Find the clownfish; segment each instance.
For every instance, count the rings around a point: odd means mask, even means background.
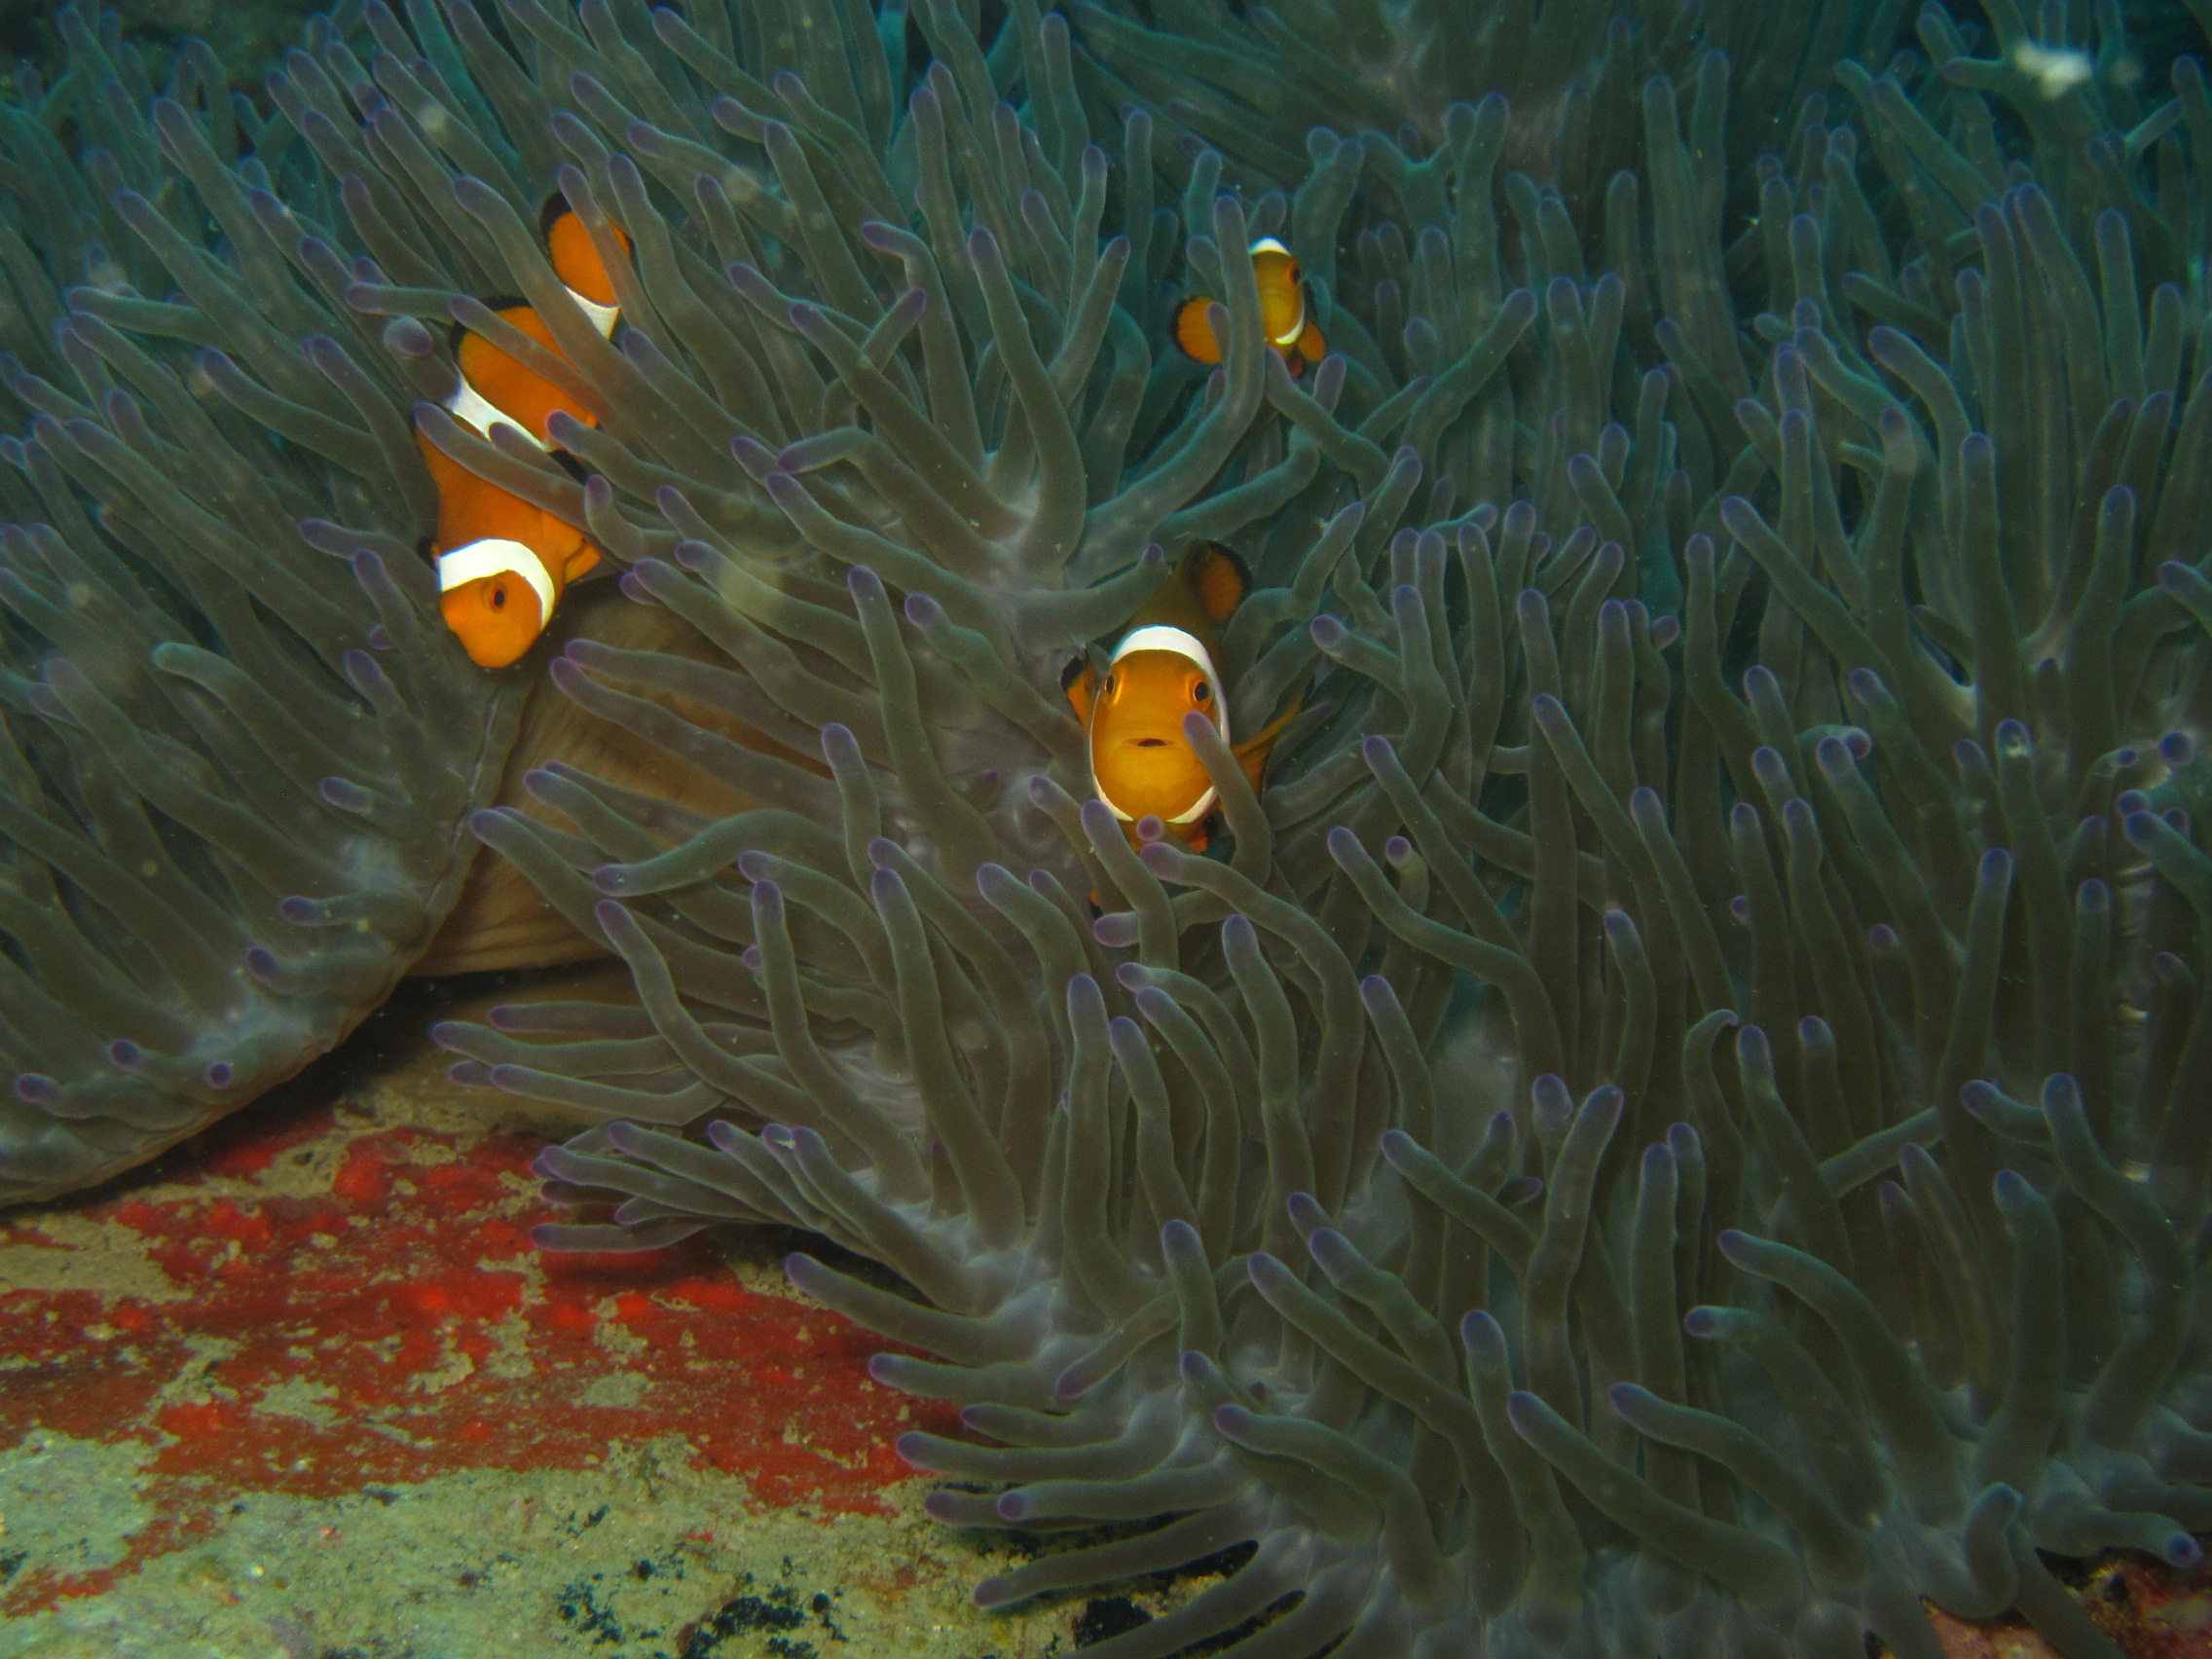
[[[418,432],[418,443],[438,491],[439,510],[434,544],[444,620],[475,663],[487,668],[506,667],[524,654],[549,622],[567,585],[598,566],[602,553],[573,526],[460,465]],[[451,340],[459,377],[442,406],[459,422],[488,438],[495,422],[512,425],[575,475],[581,466],[548,438],[546,422],[558,410],[588,425],[596,419],[562,390],[488,340],[456,322]],[[620,317],[613,285],[582,223],[558,196],[548,203],[540,221],[549,259],[571,296],[603,335],[610,337]],[[547,325],[535,309],[516,300],[490,301],[495,313],[566,361]],[[627,250],[628,239],[617,229],[614,236]]]
[[[1272,744],[1298,712],[1296,704],[1245,743],[1233,743],[1220,661],[1218,630],[1251,590],[1250,572],[1235,552],[1216,541],[1192,543],[1167,583],[1146,604],[1112,650],[1102,682],[1088,651],[1068,663],[1061,687],[1087,733],[1091,789],[1122,825],[1132,845],[1140,845],[1136,823],[1149,816],[1159,818],[1171,835],[1195,852],[1208,845],[1207,821],[1218,805],[1218,793],[1184,734],[1184,720],[1194,712],[1210,719],[1255,791]]]
[[[1249,251],[1260,295],[1263,331],[1269,343],[1296,376],[1307,362],[1318,362],[1327,352],[1323,335],[1311,319],[1300,265],[1280,240],[1264,237],[1251,244]],[[1189,355],[1201,363],[1216,364],[1222,360],[1222,349],[1206,313],[1213,300],[1201,295],[1187,300],[1175,311],[1174,332],[1177,345]]]

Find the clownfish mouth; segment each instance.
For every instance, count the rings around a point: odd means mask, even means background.
[[[1167,747],[1165,740],[1154,736],[1136,740],[1134,746],[1143,749]]]

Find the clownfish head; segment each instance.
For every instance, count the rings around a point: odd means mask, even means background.
[[[1220,678],[1206,646],[1196,635],[1179,628],[1156,625],[1133,629],[1117,649],[1089,708],[1089,755],[1093,786],[1099,798],[1125,823],[1156,815],[1171,827],[1199,824],[1216,805],[1216,793],[1208,774],[1184,734],[1184,720],[1193,713],[1203,715],[1228,739],[1228,719]]]
[[[1306,323],[1301,266],[1284,244],[1272,238],[1263,238],[1253,243],[1250,250],[1261,303],[1263,332],[1270,344],[1279,348],[1295,344]]]
[[[485,668],[503,668],[521,658],[539,636],[558,597],[540,560],[529,547],[515,541],[488,537],[440,556],[441,614],[473,662]]]
[[[1309,317],[1301,265],[1284,244],[1272,237],[1263,237],[1252,243],[1249,250],[1260,301],[1263,336],[1295,373],[1303,362],[1317,362],[1325,353],[1325,340]],[[1183,302],[1174,315],[1176,344],[1191,357],[1208,364],[1219,363],[1224,355],[1207,312],[1213,300],[1201,294]]]

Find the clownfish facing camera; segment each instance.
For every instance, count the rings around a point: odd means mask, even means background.
[[[1263,332],[1268,342],[1297,376],[1305,363],[1320,361],[1326,351],[1326,341],[1312,320],[1299,264],[1282,242],[1272,238],[1261,238],[1249,249],[1260,298]],[[1175,342],[1189,355],[1202,363],[1218,364],[1224,354],[1207,313],[1212,298],[1197,295],[1178,307],[1174,319]]]
[[[1233,743],[1216,632],[1250,591],[1250,574],[1237,555],[1219,542],[1199,541],[1188,548],[1171,578],[1141,610],[1112,651],[1102,682],[1088,653],[1071,661],[1062,677],[1063,690],[1087,731],[1091,787],[1136,846],[1138,820],[1157,816],[1174,837],[1195,852],[1208,845],[1207,821],[1218,805],[1218,792],[1183,731],[1185,719],[1194,712],[1212,720],[1255,791],[1272,743],[1297,713],[1296,705],[1244,743]]]
[[[418,443],[439,493],[439,516],[434,542],[444,618],[473,661],[487,668],[505,667],[523,656],[549,621],[568,584],[595,568],[602,555],[574,526],[462,467],[418,432]],[[494,423],[512,425],[573,473],[581,467],[547,435],[547,420],[558,410],[588,425],[596,419],[560,388],[477,333],[456,324],[452,343],[460,376],[443,405],[455,420],[489,438]],[[572,299],[604,335],[610,336],[620,317],[611,281],[580,219],[556,196],[541,217],[550,261]],[[515,301],[492,301],[495,313],[566,361],[539,313]]]

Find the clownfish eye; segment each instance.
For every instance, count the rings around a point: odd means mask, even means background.
[[[1202,679],[1197,682],[1194,687],[1194,697],[1197,702],[1203,703],[1209,700],[1212,694],[1209,682]]]
[[[1109,674],[1105,681],[1103,689],[1106,696],[1111,697],[1115,694],[1119,676]]]
[[[498,610],[504,609],[507,600],[505,584],[498,584],[490,589],[489,602],[491,608]]]

